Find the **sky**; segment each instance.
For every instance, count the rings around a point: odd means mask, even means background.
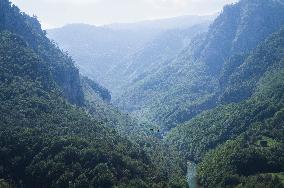
[[[221,11],[223,6],[226,4],[230,4],[235,2],[238,0],[10,0],[23,11],[31,15],[37,15],[44,29],[54,28],[73,23],[84,23],[94,25],[104,25],[114,23],[127,23],[140,21],[173,17],[184,15],[207,15],[214,14]]]

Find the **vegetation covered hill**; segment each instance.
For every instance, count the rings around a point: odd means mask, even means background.
[[[83,94],[82,90],[80,86],[79,74],[73,63],[71,58],[60,51],[59,48],[54,47],[54,44],[50,42],[48,38],[45,36],[46,32],[41,30],[41,26],[35,17],[31,17],[20,11],[18,7],[12,5],[12,8],[7,8],[10,3],[7,0],[1,1],[0,31],[7,30],[15,34],[19,35],[28,43],[29,47],[35,51],[45,61],[50,64],[50,68],[54,78],[54,80],[63,90],[64,97],[66,98],[73,104],[81,105],[83,102]]]
[[[221,100],[223,104],[211,110],[202,113],[196,117],[172,130],[167,139],[174,144],[185,154],[187,158],[201,163],[199,164],[198,175],[200,183],[206,187],[283,187],[283,174],[284,170],[283,145],[284,147],[283,136],[284,82],[284,28],[272,35],[249,54],[241,58],[234,57],[227,62],[227,64],[232,64],[233,69],[224,72],[231,72],[227,76],[225,87]],[[237,60],[237,64],[233,62]]]
[[[231,136],[230,140],[224,144],[219,146],[214,150],[208,153],[204,158],[199,166],[199,174],[200,182],[207,187],[214,187],[219,186],[226,187],[230,186],[249,187],[284,187],[283,176],[283,159],[283,148],[284,144],[283,139],[283,76],[283,66],[280,71],[272,72],[264,77],[261,85],[255,97],[259,100],[264,100],[263,104],[270,105],[270,106],[258,109],[257,114],[253,108],[252,110],[257,116],[254,120],[247,124],[245,128],[240,127],[236,127]],[[243,118],[250,119],[254,118],[246,114],[242,114]],[[244,111],[249,111],[248,106]],[[220,126],[217,122],[215,126]],[[235,121],[241,121],[239,120],[235,119]],[[212,140],[214,144],[214,138]]]
[[[151,154],[147,153],[146,149],[137,143],[126,138],[113,129],[108,122],[100,117],[93,116],[84,109],[89,109],[87,97],[86,86],[100,99],[106,103],[110,100],[110,95],[107,90],[85,78],[81,78],[70,57],[49,41],[36,18],[28,16],[7,0],[2,0],[0,6],[0,96],[0,179],[4,179],[3,184],[11,184],[17,187],[123,187],[186,187],[185,180],[182,175],[183,171],[178,165],[173,169],[167,166],[167,172],[162,171],[157,165]],[[162,164],[165,160],[158,164]]]
[[[119,137],[115,132],[104,127],[98,122],[89,118],[87,114],[74,107],[67,103],[56,89],[55,85],[49,75],[48,66],[42,62],[36,54],[25,46],[25,42],[16,36],[7,32],[1,32],[1,81],[1,124],[1,177],[12,181],[20,187],[20,183],[26,187],[36,187],[53,186],[68,187],[70,181],[78,186],[87,186],[90,184],[94,186],[109,187],[113,185],[119,185],[122,179],[120,170],[126,169],[123,160],[130,161],[126,154],[132,146],[134,150],[139,149],[134,146],[128,141]],[[138,168],[140,168],[139,160],[133,160],[132,162],[136,163]],[[141,167],[147,167],[141,160]],[[118,159],[122,162],[120,167],[118,166]]]

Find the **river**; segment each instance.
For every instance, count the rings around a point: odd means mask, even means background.
[[[187,179],[189,186],[189,188],[198,188],[196,178],[197,172],[196,167],[197,169],[197,165],[193,162],[190,162],[190,160],[187,164]]]

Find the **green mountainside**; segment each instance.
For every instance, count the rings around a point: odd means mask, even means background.
[[[186,165],[184,157],[180,156],[177,150],[172,146],[161,140],[162,136],[160,132],[158,127],[150,123],[141,121],[141,120],[132,118],[127,114],[122,113],[119,109],[113,106],[107,101],[107,102],[103,100],[92,86],[98,86],[94,82],[83,76],[82,86],[85,96],[85,107],[88,113],[93,117],[102,121],[109,127],[113,128],[121,135],[126,137],[130,140],[134,142],[142,148],[148,155],[153,166],[154,166],[158,169],[157,173],[161,173],[163,177],[167,179],[176,181],[175,186],[183,185],[185,170],[186,172]]]
[[[40,29],[40,25],[36,18],[28,16],[7,0],[2,0],[0,4],[1,15],[0,20],[0,117],[0,171],[1,183],[16,187],[141,187],[185,187],[184,172],[179,165],[171,165],[166,163],[167,159],[158,161],[158,157],[165,150],[153,141],[148,142],[153,145],[148,150],[157,152],[152,155],[137,141],[128,139],[113,128],[117,123],[110,124],[108,120],[102,118],[103,114],[109,112],[101,112],[99,117],[88,113],[88,109],[98,109],[109,102],[111,97],[108,91],[99,85],[86,78],[80,76],[78,71],[75,67],[71,58],[47,38],[45,32]],[[93,103],[88,106],[88,94],[86,88],[93,94],[103,103],[96,108]],[[120,127],[128,127],[123,121],[130,121],[117,111],[115,119],[122,121]],[[165,166],[166,170],[161,168],[160,166]],[[154,139],[156,136],[148,136]]]
[[[28,43],[29,47],[35,51],[43,60],[50,64],[50,70],[53,74],[54,80],[63,90],[64,97],[66,98],[73,104],[81,105],[83,102],[83,93],[80,85],[80,81],[78,75],[79,74],[73,63],[72,59],[57,48],[55,46],[46,36],[46,32],[41,30],[40,24],[35,17],[31,17],[22,12],[20,12],[19,8],[12,4],[12,8],[7,8],[10,4],[7,0],[2,0],[0,6],[1,10],[0,23],[0,31],[7,30],[15,34],[19,35]]]
[[[129,87],[120,97],[117,101],[117,105],[122,109],[126,109],[138,117],[142,117],[162,126],[167,131],[179,124],[187,121],[203,111],[215,107],[219,102],[220,94],[223,90],[220,84],[220,79],[226,60],[231,57],[248,53],[267,37],[278,30],[284,23],[284,6],[282,2],[271,0],[266,1],[258,0],[242,0],[235,4],[226,6],[222,12],[209,28],[207,34],[196,37],[187,48],[186,48],[173,60],[168,62],[162,66],[155,72]],[[227,92],[224,95],[225,98]]]
[[[283,138],[284,118],[283,114],[284,102],[284,28],[278,32],[269,37],[266,41],[261,44],[240,62],[228,79],[229,81],[225,90],[226,95],[226,104],[230,98],[234,103],[220,105],[216,108],[202,113],[190,121],[178,126],[166,137],[170,142],[178,147],[187,158],[195,161],[200,162],[198,174],[200,182],[206,187],[225,187],[235,185],[239,185],[239,187],[283,187],[284,185],[280,180],[282,176],[280,173],[284,172],[283,149],[284,145]],[[253,184],[259,179],[261,179],[257,186]],[[235,91],[230,93],[226,91]],[[248,98],[244,100],[240,99]]]

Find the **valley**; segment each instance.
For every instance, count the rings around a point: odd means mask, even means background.
[[[31,17],[7,0],[1,0],[0,5],[0,149],[0,187],[36,187],[155,188],[217,188],[284,188],[284,7],[282,0],[241,0],[235,3],[226,5],[219,14],[202,16],[192,15],[133,23],[121,23],[99,26],[78,23],[44,31],[36,16]]]

